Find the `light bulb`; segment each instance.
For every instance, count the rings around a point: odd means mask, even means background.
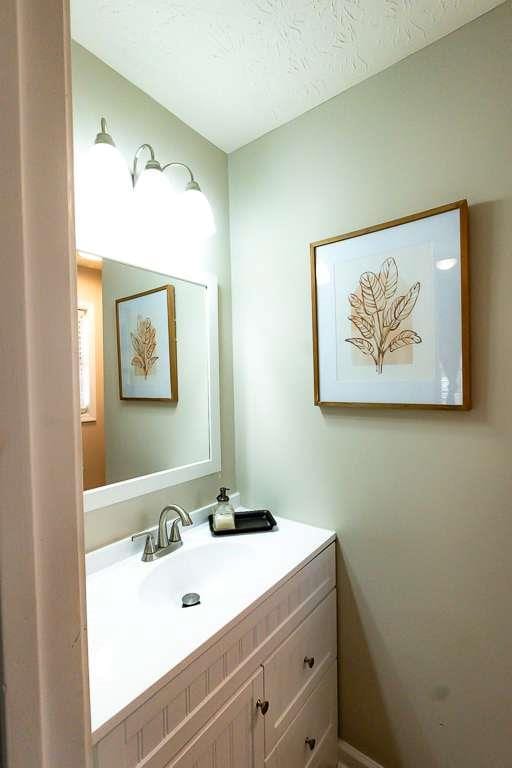
[[[168,179],[159,167],[146,167],[136,182],[134,196],[134,219],[136,248],[144,250],[147,256],[154,259],[160,258],[169,250],[175,221],[176,195]]]
[[[130,207],[132,194],[131,178],[127,167],[120,153],[112,143],[95,143],[84,156],[77,170],[76,209],[76,243],[78,249],[115,258],[123,248],[128,237],[127,228],[131,219]]]
[[[169,225],[169,219],[173,214],[176,196],[167,177],[159,168],[146,168],[141,174],[136,182],[134,198],[136,215],[142,220],[145,226],[153,226],[163,218]]]
[[[203,240],[207,239],[215,234],[216,228],[213,213],[209,201],[200,189],[196,182],[191,182],[183,193],[179,195],[177,217],[177,226],[183,237],[189,237],[198,240]]]

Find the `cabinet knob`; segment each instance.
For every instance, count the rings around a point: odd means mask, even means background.
[[[269,706],[269,701],[265,700],[258,699],[256,703],[256,708],[260,710],[262,714],[263,715],[264,715],[268,712]]]
[[[316,740],[317,739],[308,737],[305,739],[305,743],[308,747],[309,745],[310,750],[313,751],[316,745]]]
[[[311,670],[313,667],[315,662],[315,658],[306,656],[304,659],[304,665],[307,665]]]

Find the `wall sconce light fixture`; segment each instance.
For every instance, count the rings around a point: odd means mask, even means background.
[[[189,166],[180,162],[170,162],[162,165],[156,158],[153,146],[144,142],[136,150],[133,161],[131,175],[133,191],[133,215],[139,217],[150,226],[152,221],[158,228],[173,228],[178,238],[190,237],[197,240],[207,239],[215,233],[215,223],[211,207],[208,200],[202,191]],[[105,182],[109,187],[126,187],[126,178],[130,178],[127,168],[111,136],[107,131],[106,119],[101,117],[101,129],[96,138],[92,154],[94,158],[93,163],[99,172],[96,175],[98,184]],[[170,168],[181,168],[186,170],[190,179],[180,194],[175,193],[165,173]],[[142,171],[138,171],[138,164],[143,151],[150,155]]]

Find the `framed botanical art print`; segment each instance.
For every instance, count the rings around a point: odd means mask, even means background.
[[[321,406],[353,406],[458,409],[470,409],[470,360],[468,230],[468,206],[464,199],[458,202],[311,244],[311,262],[315,404]]]
[[[178,402],[175,306],[174,285],[165,285],[160,287],[116,300],[117,341],[118,351],[119,391],[121,400],[148,400]]]

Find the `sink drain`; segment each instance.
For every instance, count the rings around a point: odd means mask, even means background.
[[[200,604],[200,595],[197,593],[186,593],[182,598],[182,607],[185,608],[194,606]]]

